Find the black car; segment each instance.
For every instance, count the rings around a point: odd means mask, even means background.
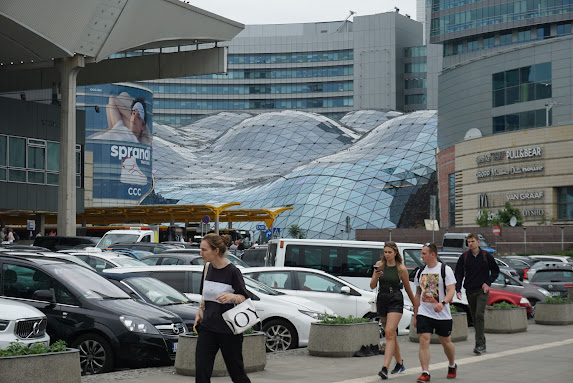
[[[80,364],[84,374],[106,373],[117,367],[145,367],[171,364],[174,360],[179,334],[188,331],[181,318],[171,312],[143,302],[135,300],[108,280],[94,272],[78,265],[48,258],[26,258],[0,253],[0,296],[34,306],[45,314],[48,320],[47,330],[52,342],[62,338],[69,346],[80,350]]]
[[[181,249],[180,247],[175,245],[169,244],[160,243],[140,242],[136,242],[132,243],[114,243],[106,248],[114,250],[118,249],[141,250],[151,252],[155,254],[158,254],[171,249]]]
[[[187,297],[167,284],[157,279],[141,274],[134,273],[132,274],[124,274],[102,273],[102,275],[135,299],[143,301],[163,308],[176,314],[182,318],[188,329],[192,328],[199,305],[190,301]]]
[[[54,251],[72,249],[79,249],[87,247],[95,247],[99,239],[95,237],[79,236],[39,236],[35,237],[33,245],[49,249],[49,250]]]
[[[250,248],[245,250],[242,255],[241,259],[247,263],[248,265],[252,267],[265,266],[265,259],[267,251],[267,247],[262,247],[258,248]]]
[[[552,296],[559,296],[562,298],[568,298],[568,287],[573,287],[573,265],[566,263],[554,263],[542,268],[538,269],[533,276],[530,281],[531,284],[541,287],[549,291]]]

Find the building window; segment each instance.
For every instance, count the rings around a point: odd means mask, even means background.
[[[557,36],[559,36],[568,35],[572,33],[572,27],[571,22],[566,22],[568,23],[561,23],[557,25]]]
[[[405,104],[409,105],[412,104],[423,104],[423,105],[427,104],[427,95],[425,94],[413,94],[411,95],[406,95],[405,98]]]
[[[551,63],[540,64],[514,69],[502,72],[492,74],[492,107],[498,107],[518,103],[543,99],[551,97],[552,92],[551,69]]]
[[[448,214],[449,226],[455,226],[455,173],[448,174]]]
[[[551,34],[550,29],[551,31],[550,25],[545,25],[541,26],[538,26],[537,29],[537,39],[546,39],[551,37]]]
[[[492,118],[493,134],[497,133],[541,127],[552,124],[552,111],[549,111],[549,121],[546,121],[546,109],[538,109],[540,110],[535,110],[512,114],[494,117]]]
[[[495,43],[495,37],[492,34],[484,36],[483,41],[483,48],[486,49],[494,47]]]
[[[558,219],[563,220],[573,220],[573,187],[562,187],[557,189],[557,213]]]
[[[500,34],[500,44],[503,45],[511,44],[512,42],[512,32],[508,32],[510,33],[504,33]]]

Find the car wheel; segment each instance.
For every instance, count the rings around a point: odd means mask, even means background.
[[[530,318],[534,318],[535,314],[536,303],[539,301],[536,299],[530,298],[529,300],[531,304],[532,308],[531,313],[528,315]]]
[[[284,320],[277,319],[275,320],[271,320],[263,324],[263,330],[266,334],[266,347],[267,351],[272,352],[281,351],[297,347],[298,343],[298,336],[294,327],[288,322]]]
[[[84,334],[75,339],[70,346],[79,350],[80,362],[80,366],[82,371],[82,375],[105,373],[112,370],[114,361],[112,348],[109,342],[102,336],[95,334]]]

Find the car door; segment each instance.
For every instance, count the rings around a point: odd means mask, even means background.
[[[513,278],[509,277],[503,273],[500,272],[496,280],[492,284],[492,288],[509,291],[521,294],[525,296],[524,291],[524,287],[517,283]],[[508,282],[506,285],[506,281]]]

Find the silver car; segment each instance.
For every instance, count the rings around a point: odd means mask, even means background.
[[[521,294],[526,297],[534,308],[536,303],[540,301],[543,302],[546,298],[552,296],[546,289],[532,285],[528,283],[522,283],[519,279],[512,276],[502,269],[500,272],[497,279],[493,282],[491,287],[496,289],[514,292]],[[534,309],[530,315],[534,316]]]

